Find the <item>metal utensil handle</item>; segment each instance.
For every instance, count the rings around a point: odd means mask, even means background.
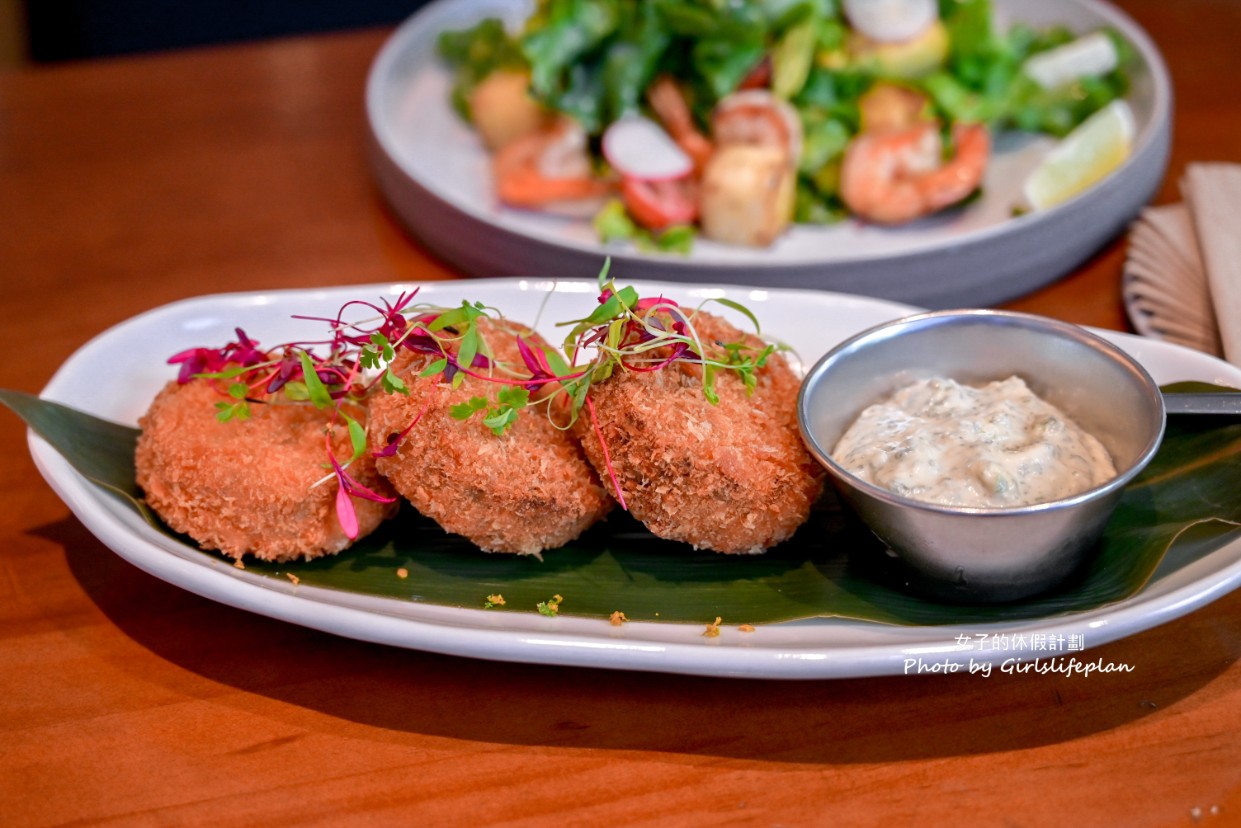
[[[1164,395],[1165,406],[1167,414],[1197,414],[1241,416],[1241,392],[1203,392],[1201,393],[1169,393]]]

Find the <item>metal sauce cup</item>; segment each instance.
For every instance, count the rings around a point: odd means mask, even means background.
[[[838,345],[817,362],[805,378],[797,401],[801,434],[813,456],[827,469],[839,495],[909,571],[911,586],[940,598],[972,602],[1004,602],[1038,594],[1063,581],[1084,561],[1101,534],[1126,485],[1154,457],[1164,435],[1164,402],[1157,384],[1138,363],[1114,345],[1074,325],[1028,314],[990,310],[961,310],[919,314],[874,327]],[[858,479],[830,457],[841,436],[865,408],[918,379],[943,376],[973,386],[1015,375],[1023,378],[1035,394],[1059,408],[1106,447],[1119,474],[1093,489],[1060,499],[1021,507],[973,508],[947,506],[911,499]]]

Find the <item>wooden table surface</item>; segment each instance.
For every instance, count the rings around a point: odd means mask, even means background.
[[[230,609],[158,581],[119,559],[83,528],[37,474],[17,418],[0,413],[0,824],[378,822],[405,824],[736,824],[1241,825],[1241,592],[1180,619],[1089,652],[1132,673],[1070,677],[1059,675],[930,676],[807,682],[742,681],[493,663],[364,644]],[[202,293],[456,277],[404,233],[376,192],[364,159],[363,80],[386,31],[368,31],[10,72],[0,78],[0,386],[36,392],[65,358],[100,330],[153,306]],[[1177,179],[1189,160],[1241,160],[1241,4],[1227,0],[1128,0],[1125,5],[1162,47],[1175,77],[1176,115],[1172,162],[1158,200],[1177,199]],[[1118,239],[1066,279],[1011,306],[1108,328],[1125,328],[1118,290],[1124,247]]]

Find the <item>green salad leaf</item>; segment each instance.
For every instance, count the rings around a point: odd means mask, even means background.
[[[1063,136],[1104,105],[1125,94],[1128,89],[1127,69],[1136,54],[1116,32],[1109,32],[1120,58],[1118,67],[1103,77],[1084,77],[1062,89],[1044,90],[1021,71],[1026,60],[1033,55],[1071,42],[1076,35],[1062,26],[1038,30],[1020,23],[1001,33],[995,29],[990,0],[953,0],[944,16],[950,43],[950,56],[944,71],[934,73],[920,83],[946,118],[953,121],[982,121],[997,129],[1014,129]]]
[[[802,120],[804,135],[795,208],[796,222],[828,224],[847,214],[839,197],[839,166],[846,146],[860,128],[859,101],[876,82],[895,82],[926,95],[942,123],[982,122],[997,130],[1023,130],[1062,136],[1106,104],[1128,92],[1128,70],[1136,51],[1115,32],[1109,32],[1120,56],[1119,67],[1102,77],[1085,77],[1060,89],[1045,90],[1024,74],[1022,67],[1030,56],[1069,42],[1076,36],[1063,26],[1037,29],[1021,24],[997,30],[991,0],[941,0],[939,7],[947,51],[910,76],[889,77],[891,66],[857,51],[858,41],[834,0],[540,0],[519,36],[507,35],[499,20],[488,20],[468,30],[443,34],[439,51],[457,72],[452,101],[462,113],[471,88],[489,72],[502,67],[529,67],[532,94],[546,106],[571,116],[596,138],[615,119],[645,108],[645,91],[658,75],[676,78],[704,132],[714,106],[756,74],[766,77],[774,94],[791,102]],[[612,215],[595,222],[605,240],[636,239],[656,249],[669,248],[639,233],[624,234]]]
[[[509,35],[502,20],[490,17],[465,30],[444,32],[439,37],[437,47],[440,57],[456,71],[450,100],[455,110],[467,121],[471,120],[468,99],[474,88],[489,75],[499,69],[525,69],[528,64],[517,40]]]
[[[639,250],[683,254],[690,252],[696,235],[696,229],[690,225],[673,225],[661,231],[651,231],[639,226],[629,215],[623,203],[617,199],[610,199],[593,218],[593,225],[601,243],[632,242]]]

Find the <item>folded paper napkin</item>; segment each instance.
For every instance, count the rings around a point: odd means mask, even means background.
[[[1123,286],[1125,304],[1135,328],[1144,333],[1223,357],[1241,366],[1241,164],[1221,163],[1189,164],[1180,185],[1185,202],[1145,209],[1132,228]]]

